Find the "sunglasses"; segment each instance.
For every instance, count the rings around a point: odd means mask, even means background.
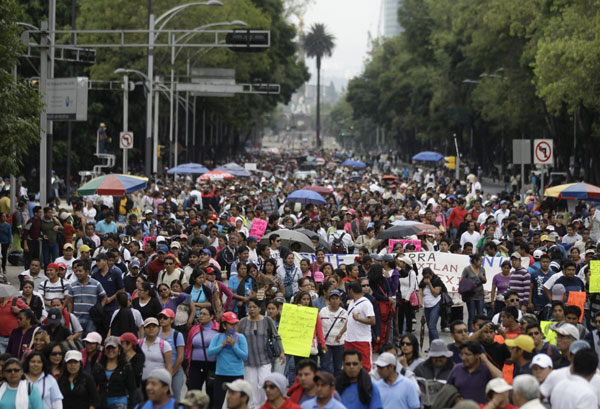
[[[403,342],[402,341],[401,346],[412,346],[413,344],[409,342]]]
[[[51,352],[51,354],[49,355],[54,356],[61,356],[64,354],[61,352]]]
[[[370,287],[370,285],[368,284],[364,284],[360,286],[364,288],[366,287]]]
[[[21,371],[21,369],[19,368],[12,368],[8,369],[4,369],[3,372],[6,373],[17,373]]]
[[[508,299],[505,301],[510,302],[517,302],[520,300],[517,298],[510,298],[512,299]]]

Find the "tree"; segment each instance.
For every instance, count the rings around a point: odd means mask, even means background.
[[[0,174],[17,174],[24,157],[28,155],[30,150],[39,139],[39,113],[41,106],[39,96],[22,81],[16,81],[12,72],[17,66],[19,56],[23,50],[19,35],[19,30],[17,24],[19,13],[19,3],[15,0],[2,0],[0,4],[0,63],[0,110],[2,117],[0,124]]]
[[[322,143],[320,135],[320,79],[321,61],[324,56],[331,56],[335,45],[334,41],[335,37],[327,32],[325,25],[320,23],[317,23],[312,26],[310,31],[303,40],[303,46],[308,57],[316,57],[317,79],[317,105],[316,109],[317,113],[316,128],[316,142],[318,148],[322,147]]]

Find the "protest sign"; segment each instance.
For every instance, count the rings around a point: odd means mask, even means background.
[[[541,329],[546,341],[553,345],[556,345],[556,339],[557,335],[555,331],[550,329],[550,327],[555,323],[551,321],[541,321],[540,324]]]
[[[569,297],[568,295],[567,305],[574,305],[579,307],[581,311],[579,322],[581,322],[583,317],[584,310],[585,308],[586,294],[585,292],[575,291],[569,291]]]
[[[267,226],[267,221],[257,218],[255,218],[252,223],[251,230],[250,228],[249,235],[255,237],[260,240],[264,234],[266,230]]]
[[[283,307],[278,332],[281,337],[284,350],[287,355],[305,357],[309,357],[313,339],[318,312],[318,308],[299,306],[294,304],[284,303]]]
[[[589,293],[600,293],[600,260],[590,260],[590,270],[589,289]]]
[[[414,244],[416,253],[421,251],[421,242],[420,240],[408,239],[389,239],[389,242],[388,253],[392,253],[395,245],[398,243],[402,243],[402,248],[404,249],[408,243]]]

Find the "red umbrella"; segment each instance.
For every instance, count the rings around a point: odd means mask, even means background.
[[[308,190],[316,192],[320,194],[325,195],[329,194],[333,192],[333,189],[328,187],[320,186],[315,186],[306,186],[301,189],[306,190]]]
[[[234,176],[228,172],[222,171],[213,170],[213,171],[208,172],[198,178],[202,181],[209,181],[229,180],[234,179]]]
[[[396,180],[396,176],[389,174],[391,175],[385,175],[382,177],[382,181],[383,180],[393,181]]]

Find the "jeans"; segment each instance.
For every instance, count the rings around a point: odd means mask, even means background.
[[[83,330],[82,334],[82,338],[86,336],[88,333],[96,331],[96,329],[94,323],[92,319],[88,317],[77,317],[79,320]]]
[[[337,376],[342,370],[342,366],[344,349],[344,345],[327,345],[327,353],[321,357],[321,369]]]
[[[483,314],[484,310],[484,300],[469,300],[466,302],[468,311],[468,328],[469,332],[473,331],[472,325],[476,317],[474,316]]]
[[[53,262],[57,257],[58,259],[59,253],[58,244],[46,241],[42,241],[42,248],[44,267]]]
[[[429,343],[436,339],[439,339],[439,334],[437,330],[437,326],[440,314],[441,300],[434,306],[429,308],[426,307],[424,310],[428,328],[429,332]]]
[[[183,386],[185,378],[184,372],[182,367],[181,366],[172,378],[172,384],[171,388],[172,390],[173,396],[177,402],[182,399],[181,398],[181,393]]]

